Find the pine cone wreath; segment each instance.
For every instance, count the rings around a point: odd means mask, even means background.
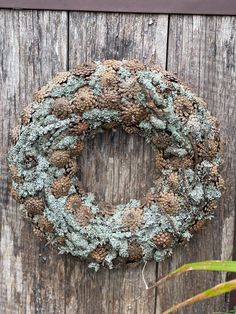
[[[193,93],[190,88],[172,74],[155,65],[145,65],[136,60],[104,60],[79,65],[72,71],[61,71],[45,86],[35,93],[33,102],[23,110],[19,124],[13,131],[13,143],[8,157],[12,182],[12,195],[21,204],[24,212],[34,226],[33,232],[41,238],[45,238],[59,249],[60,253],[68,253],[81,258],[87,257],[91,267],[97,270],[101,266],[114,267],[118,265],[153,259],[158,262],[171,254],[172,248],[188,240],[191,235],[201,229],[206,221],[212,217],[217,205],[217,200],[225,187],[221,175],[222,153],[218,120],[207,111],[205,102]],[[141,199],[131,199],[125,203],[116,205],[98,201],[93,193],[86,190],[87,177],[83,176],[84,187],[79,180],[84,171],[78,167],[93,145],[88,145],[82,156],[78,158],[89,141],[99,134],[99,138],[103,138],[104,130],[122,129],[119,135],[131,134],[134,141],[139,134],[153,149],[153,166],[147,165],[151,182],[154,168],[154,183]],[[146,164],[147,154],[140,148],[138,151]],[[96,181],[101,179],[100,173],[101,169],[96,170]],[[135,159],[131,168],[141,166]],[[132,153],[132,147],[128,146],[126,154]],[[129,184],[135,184],[132,177]]]

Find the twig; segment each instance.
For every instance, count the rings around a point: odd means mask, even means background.
[[[144,271],[146,267],[147,261],[145,261],[142,271],[142,277],[146,290],[150,289],[149,288],[145,279],[144,272]]]

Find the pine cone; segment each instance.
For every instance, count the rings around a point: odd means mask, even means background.
[[[38,227],[34,227],[33,230],[33,232],[41,241],[45,239],[46,237],[46,236]]]
[[[36,156],[30,154],[26,154],[24,158],[24,161],[26,169],[30,169],[36,167],[38,163],[37,160]]]
[[[88,123],[84,121],[79,118],[76,122],[71,122],[69,125],[69,129],[71,133],[74,133],[78,135],[85,133],[89,128],[89,127]]]
[[[204,220],[199,220],[195,221],[195,223],[189,228],[189,232],[193,234],[194,233],[196,233],[203,229],[204,224],[205,226],[206,221]]]
[[[198,156],[201,160],[206,159],[209,157],[208,151],[207,147],[206,142],[202,142],[204,143],[198,143],[197,146],[197,152]]]
[[[138,134],[140,131],[138,128],[134,126],[130,126],[122,125],[122,129],[127,133],[130,134]]]
[[[178,83],[179,81],[179,80],[176,76],[176,75],[170,72],[164,72],[164,73],[163,77],[167,80],[171,82],[173,82]]]
[[[198,97],[196,96],[194,97],[196,109],[198,106],[205,108],[203,107],[207,108],[207,104],[206,103],[202,97]],[[212,117],[212,118],[217,120],[216,118]],[[218,127],[217,128],[218,130]]]
[[[122,98],[124,98],[131,102],[134,101],[138,100],[138,96],[142,89],[138,82],[136,78],[130,78],[120,84],[119,93],[121,94]]]
[[[203,210],[206,214],[210,214],[214,212],[217,208],[217,202],[213,200],[211,201],[204,206]]]
[[[72,177],[77,174],[78,170],[78,165],[76,160],[70,159],[66,165],[65,166],[66,174],[70,177]]]
[[[13,188],[11,188],[11,195],[14,200],[19,203],[22,204],[24,203],[24,198],[18,194],[16,190]]]
[[[180,209],[180,205],[178,199],[174,194],[175,193],[169,192],[164,192],[163,194],[162,192],[158,198],[158,200],[159,204],[164,211],[168,214],[173,215],[177,213],[178,213],[179,209]]]
[[[222,176],[220,175],[219,174],[216,181],[216,185],[218,189],[222,190],[226,189],[225,182]]]
[[[37,91],[33,93],[33,99],[38,102],[42,102],[47,96],[49,96],[50,89],[49,85],[46,85],[44,86],[40,89]]]
[[[80,155],[80,154],[84,148],[85,144],[83,143],[85,142],[79,141],[77,142],[76,142],[74,146],[70,149],[70,153],[71,157],[74,157]]]
[[[220,149],[220,145],[219,141],[215,140],[210,140],[203,142],[199,143],[198,142],[196,146],[197,148],[198,157],[202,160],[206,159],[207,160],[211,160],[216,157],[216,156]]]
[[[112,60],[106,60],[102,63],[109,68],[113,68],[114,70],[118,70],[122,64],[122,62],[118,60],[114,60],[110,59]]]
[[[70,158],[70,152],[65,150],[57,150],[53,152],[49,159],[50,164],[57,167],[63,167],[69,162]]]
[[[58,245],[64,245],[65,243],[65,238],[62,236],[58,236],[54,239],[53,243],[57,244]]]
[[[75,187],[76,190],[79,195],[82,196],[86,194],[86,192],[81,181],[78,181]]]
[[[145,119],[148,115],[147,111],[139,105],[130,103],[130,104],[120,106],[121,110],[121,115],[123,123],[124,123],[128,126],[132,126],[139,123],[140,122]]]
[[[173,172],[173,174],[172,172],[168,178],[168,183],[171,188],[175,190],[177,189],[180,183],[179,182],[178,174]]]
[[[11,165],[9,168],[11,177],[12,180],[18,183],[21,182],[22,182],[23,178],[20,176],[19,176],[17,168],[15,165]]]
[[[121,219],[122,227],[133,232],[141,226],[143,222],[143,210],[140,208],[125,208]]]
[[[182,158],[173,156],[169,160],[168,158],[168,163],[174,170],[178,170],[180,168],[180,164],[182,168],[190,168],[192,167],[194,163],[192,157],[190,156],[186,156]]]
[[[75,216],[78,223],[83,226],[86,226],[93,217],[93,215],[90,209],[91,208],[89,208],[85,206],[81,206],[78,212],[75,213]]]
[[[90,258],[92,258],[95,262],[99,263],[103,263],[102,262],[105,258],[109,252],[108,247],[104,245],[98,245],[90,254]]]
[[[141,245],[135,241],[134,241],[128,244],[128,254],[127,261],[130,262],[135,262],[139,260],[143,257],[143,250]]]
[[[219,141],[214,139],[215,140],[208,140],[207,143],[208,150],[210,158],[212,158],[216,157],[216,156],[220,149],[220,145]]]
[[[52,114],[56,116],[57,118],[62,120],[68,117],[72,111],[70,105],[69,101],[64,97],[62,97],[55,100],[52,109]]]
[[[177,96],[177,97],[174,101],[174,109],[177,115],[183,118],[187,118],[193,113],[194,109],[192,102],[189,100],[184,96]]]
[[[155,64],[152,62],[151,61],[148,65],[148,69],[152,71],[159,72],[157,73],[162,72],[163,72],[163,68],[159,65]]]
[[[82,113],[89,110],[95,106],[97,98],[96,97],[91,90],[87,87],[83,87],[82,89],[81,87],[75,95],[73,102],[74,111],[77,113]]]
[[[25,107],[24,108],[21,114],[21,123],[26,126],[27,125],[28,125],[31,119],[32,115],[33,114],[35,110],[33,108],[31,103],[30,105],[29,105]]]
[[[147,192],[141,200],[142,207],[143,206],[145,206],[150,207],[153,203],[157,201],[157,197],[156,193],[148,192],[148,194]]]
[[[104,89],[101,100],[101,107],[104,108],[116,109],[118,105],[121,101],[120,95],[118,93],[115,89],[110,89]]]
[[[38,220],[37,224],[39,229],[43,232],[45,232],[43,233],[49,232],[49,233],[54,231],[54,227],[52,223],[48,221],[45,217],[40,217]]]
[[[163,153],[158,151],[155,156],[155,163],[156,169],[158,172],[166,168],[167,164],[165,159],[163,157]]]
[[[116,208],[110,204],[105,202],[99,202],[98,206],[101,210],[101,215],[105,217],[108,216],[112,216],[115,212]]]
[[[104,123],[102,124],[102,128],[106,130],[115,129],[119,127],[119,122],[113,121],[114,122]]]
[[[113,86],[114,88],[118,82],[118,78],[115,70],[111,69],[107,69],[109,70],[103,72],[101,75],[101,85],[106,88],[107,87],[111,88]]]
[[[20,135],[21,126],[19,125],[16,126],[16,127],[12,129],[11,136],[11,140],[13,144],[17,144],[16,143]]]
[[[28,214],[33,215],[42,214],[44,210],[44,204],[43,200],[37,197],[30,197],[25,200],[24,205],[25,208],[28,213]]]
[[[158,132],[160,133],[156,133],[155,136],[152,137],[152,142],[156,147],[157,145],[157,148],[161,150],[165,150],[170,144],[171,140],[170,136],[167,133],[163,132]]]
[[[212,116],[207,119],[209,119],[209,123],[211,126],[211,132],[215,134],[215,137],[219,138],[219,129],[220,125],[218,119],[216,117],[212,117]]]
[[[210,172],[210,176],[213,177],[217,177],[219,174],[219,169],[218,165],[213,165]]]
[[[162,232],[160,232],[157,234],[152,238],[152,242],[158,247],[166,248],[171,246],[171,245],[173,241],[173,237],[170,232],[164,231]]]
[[[135,60],[129,60],[124,62],[124,67],[126,67],[130,69],[132,71],[139,71],[144,70],[145,66],[137,60],[133,59]]]
[[[77,65],[75,68],[72,72],[74,75],[85,77],[89,76],[94,73],[97,67],[98,66],[94,63],[83,63],[85,64]]]
[[[69,191],[71,186],[71,182],[69,177],[67,176],[62,176],[60,177],[54,181],[53,185],[52,183],[51,191],[55,198],[59,198],[67,195]]]
[[[56,84],[61,84],[67,81],[70,76],[70,72],[68,71],[63,71],[65,72],[61,72],[57,73],[57,74],[53,79],[53,83]]]
[[[69,196],[68,197],[66,202],[66,206],[68,210],[74,214],[78,212],[79,212],[80,208],[82,204],[82,202],[81,197],[77,194],[73,194]]]

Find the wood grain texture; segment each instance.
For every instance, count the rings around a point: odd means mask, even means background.
[[[232,253],[233,227],[235,203],[235,136],[236,120],[235,106],[236,84],[235,54],[236,40],[236,17],[171,16],[168,24],[168,16],[164,15],[71,12],[25,11],[1,10],[0,15],[0,64],[0,115],[1,131],[0,144],[1,160],[0,201],[1,205],[0,218],[1,241],[0,246],[0,289],[0,313],[85,314],[159,314],[170,305],[219,282],[224,279],[224,275],[209,273],[188,274],[182,278],[164,285],[157,291],[152,290],[148,294],[144,289],[141,273],[142,266],[111,271],[103,270],[96,273],[87,269],[87,264],[71,256],[60,256],[51,248],[40,242],[33,236],[30,225],[22,219],[19,208],[9,195],[9,179],[6,158],[9,142],[9,130],[15,126],[23,105],[30,101],[32,92],[47,81],[56,71],[71,68],[78,63],[93,60],[113,58],[136,58],[143,62],[157,62],[172,71],[176,71],[181,78],[193,85],[194,90],[208,101],[210,111],[219,118],[223,134],[226,140],[224,173],[227,180],[227,188],[218,210],[216,219],[186,247],[178,248],[172,258],[158,265],[153,262],[147,264],[145,275],[147,282],[154,282],[159,277],[186,262],[213,258],[220,259],[230,258]],[[124,136],[124,132],[118,131],[98,135],[89,143],[80,159],[82,168],[81,177],[88,189],[96,193],[99,199],[117,203],[125,201],[131,197],[139,197],[151,183],[151,149],[137,136]],[[186,314],[203,314],[223,310],[227,305],[223,296],[193,306],[179,312]]]
[[[9,137],[10,129],[16,125],[22,107],[30,101],[32,92],[49,79],[58,69],[66,69],[67,63],[67,48],[65,39],[67,38],[67,14],[55,12],[18,11],[2,10],[0,14],[0,49],[1,53],[0,60],[1,67],[0,74],[1,137],[0,141],[1,163],[1,178],[0,182],[1,214],[0,277],[0,312],[5,314],[26,313],[61,313],[64,308],[64,280],[65,274],[64,259],[55,252],[41,244],[32,233],[30,224],[24,221],[17,205],[11,198],[9,193],[10,183],[6,157],[9,144]]]
[[[69,52],[70,68],[76,64],[92,60],[133,58],[137,58],[143,62],[158,62],[165,68],[166,57],[168,16],[127,14],[83,13],[74,12],[69,15],[70,32],[69,43]],[[80,159],[82,180],[85,186],[91,191],[95,192],[100,201],[106,201],[115,204],[126,201],[133,197],[139,197],[150,186],[152,165],[150,161],[152,157],[150,146],[146,145],[143,139],[137,136],[127,136],[124,132],[118,131],[98,135],[93,141],[89,142]],[[92,279],[86,276],[81,286],[76,290],[76,296],[72,289],[67,295],[66,311],[86,314],[101,313],[112,313],[116,314],[131,313],[155,313],[155,291],[147,293],[144,288],[141,274],[142,266],[134,268],[119,269],[111,272],[105,270],[93,275]],[[67,285],[71,287],[78,272],[87,273],[86,265],[67,257],[67,268],[70,272],[66,278]],[[152,282],[156,281],[156,265],[153,261],[147,268],[147,281]]]
[[[159,264],[158,275],[161,276],[187,262],[210,259],[227,259],[232,258],[235,202],[235,176],[236,162],[235,158],[236,150],[235,142],[236,114],[235,108],[236,100],[236,70],[235,66],[236,56],[236,17],[174,16],[170,16],[168,60],[167,66],[169,70],[177,72],[179,77],[192,85],[195,92],[206,99],[209,109],[219,120],[221,125],[222,135],[226,143],[224,151],[225,156],[224,175],[227,188],[219,205],[215,219],[210,222],[202,233],[198,235],[185,247],[178,248],[168,261]],[[225,274],[199,272],[186,275],[163,286],[159,291],[157,301],[162,309],[215,285],[225,278]],[[225,296],[221,296],[189,307],[178,313],[210,313],[223,311],[226,307]],[[160,297],[165,293],[165,298]]]

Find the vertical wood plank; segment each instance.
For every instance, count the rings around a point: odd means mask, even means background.
[[[1,161],[0,200],[1,207],[0,214],[1,224],[0,267],[5,270],[0,273],[0,309],[5,313],[116,313],[159,313],[170,305],[217,283],[226,278],[224,275],[213,273],[188,274],[181,279],[169,283],[156,292],[145,293],[141,275],[141,267],[110,271],[103,270],[96,274],[88,270],[86,264],[70,256],[60,256],[51,248],[39,243],[32,234],[31,228],[22,218],[18,207],[9,196],[9,179],[6,158],[10,130],[14,125],[23,105],[30,101],[32,91],[45,83],[56,71],[66,69],[68,65],[67,45],[69,41],[69,50],[70,68],[80,62],[109,58],[136,58],[144,62],[159,62],[165,68],[167,39],[168,19],[166,15],[155,15],[88,13],[71,12],[69,22],[65,12],[21,11],[1,10],[0,15],[0,50],[3,52],[0,57],[1,70],[0,74],[1,106],[0,110],[1,136],[0,157]],[[226,141],[224,170],[227,188],[218,210],[216,219],[186,247],[178,248],[172,258],[158,265],[159,277],[188,261],[211,259],[227,259],[232,255],[233,228],[235,199],[235,135],[236,116],[235,112],[236,78],[235,71],[236,17],[171,16],[170,21],[167,65],[169,70],[176,71],[180,77],[193,85],[195,91],[207,100],[212,113],[218,116],[221,123],[222,133]],[[139,138],[133,136],[125,137],[120,131],[96,137],[93,142],[89,143],[81,160],[83,168],[82,178],[90,190],[96,192],[101,199],[115,203],[126,201],[129,197],[138,197],[145,188],[149,186],[151,167],[149,163],[151,156],[150,148]],[[185,309],[180,313],[208,313],[224,310],[226,303],[223,296]],[[145,273],[147,281],[156,281],[156,263],[148,263]]]
[[[236,56],[236,17],[179,16],[170,16],[168,63],[168,70],[175,71],[184,80],[191,83],[196,93],[204,97],[208,103],[210,112],[218,117],[221,125],[222,135],[226,142],[224,151],[225,155],[224,175],[227,188],[220,203],[215,219],[209,223],[203,232],[195,237],[186,247],[178,248],[171,259],[159,264],[159,277],[187,262],[211,259],[232,259],[235,200],[236,194],[235,190],[236,148],[235,144],[236,118],[235,106],[236,102],[236,70],[235,66]],[[215,285],[225,278],[225,274],[200,272],[196,273],[190,273],[166,284],[158,290],[157,307],[160,311],[203,290]],[[224,295],[197,304],[180,311],[179,313],[190,313],[194,314],[220,312],[224,310],[227,306]]]
[[[1,209],[0,213],[1,217],[0,273],[0,312],[12,314],[17,313],[64,313],[64,259],[51,249],[46,249],[45,244],[41,244],[32,233],[30,225],[23,220],[19,208],[11,198],[9,192],[10,185],[6,157],[9,144],[9,132],[17,123],[17,119],[23,106],[30,102],[32,92],[47,81],[56,71],[67,67],[67,13],[63,12],[33,11],[22,11],[0,10],[0,49],[1,53],[0,60],[1,67],[0,76],[0,107],[0,114],[1,133],[0,137],[1,169],[0,192]]]
[[[69,52],[70,68],[76,64],[92,60],[136,58],[143,62],[160,62],[165,68],[167,39],[168,19],[167,15],[153,15],[91,13],[71,12],[69,20]],[[81,158],[82,170],[82,180],[89,190],[97,193],[99,199],[117,203],[125,201],[131,197],[139,196],[149,187],[151,176],[150,158],[152,157],[150,148],[140,137],[128,136],[118,130],[116,133],[110,133],[97,136],[92,142],[88,143],[87,148]],[[86,265],[67,257],[66,274],[66,284],[68,288],[66,296],[66,313],[84,313],[88,314],[99,313],[111,313],[115,314],[132,313],[155,313],[155,291],[146,294],[141,274],[142,266],[134,268],[120,269],[112,271],[102,270],[96,274],[88,272]],[[153,261],[147,265],[147,281],[156,281],[156,265]]]

